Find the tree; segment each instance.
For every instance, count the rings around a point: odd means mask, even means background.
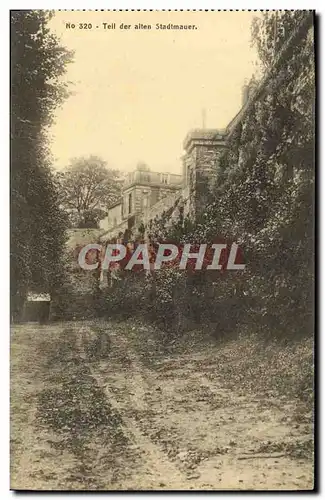
[[[96,227],[99,221],[106,213],[107,208],[113,203],[118,200],[121,195],[121,175],[118,170],[111,169],[107,168],[105,161],[98,157],[92,155],[87,158],[74,158],[64,172],[58,174],[60,179],[61,187],[61,202],[66,211],[72,216],[76,215],[77,223],[78,227]]]
[[[284,44],[305,18],[312,15],[312,11],[296,10],[287,10],[273,11],[272,10],[263,12],[262,16],[254,18],[251,28],[252,44],[256,47],[261,65],[264,71],[271,67]],[[292,48],[293,57],[299,49],[293,45]]]
[[[65,239],[65,216],[59,207],[58,192],[51,166],[51,158],[48,146],[47,129],[53,119],[53,111],[68,95],[66,85],[60,82],[60,77],[65,71],[67,63],[71,61],[72,54],[62,47],[56,37],[49,32],[48,23],[53,14],[49,12],[33,10],[11,11],[11,310],[12,316],[20,314],[28,290],[36,290],[53,293],[62,279],[61,257]]]

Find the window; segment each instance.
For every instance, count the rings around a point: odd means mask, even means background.
[[[161,174],[161,182],[164,184],[168,184],[168,182],[169,174]]]
[[[131,214],[132,212],[132,193],[130,193],[128,197],[128,213]]]
[[[144,209],[148,207],[148,193],[147,191],[143,191],[143,207]]]

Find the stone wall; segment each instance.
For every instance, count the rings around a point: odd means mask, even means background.
[[[122,222],[122,205],[123,204],[119,203],[108,209],[108,214],[105,218],[100,221],[100,228],[106,231],[118,225]]]
[[[156,217],[161,215],[167,210],[171,208],[175,205],[177,199],[180,198],[181,191],[180,190],[166,196],[157,203],[144,212],[142,216],[142,221],[145,226],[147,224]]]
[[[118,237],[120,235],[125,233],[125,232],[128,228],[128,220],[125,220],[117,226],[113,228],[110,229],[101,235],[100,240],[102,241],[109,241],[113,239]]]
[[[180,205],[183,209],[183,215],[190,217],[193,221],[198,218],[209,202],[211,193],[215,184],[218,180],[219,158],[223,150],[227,147],[227,143],[237,128],[243,121],[246,115],[262,93],[268,92],[268,84],[288,50],[302,30],[308,30],[308,35],[312,40],[313,32],[313,27],[309,25],[311,21],[307,19],[299,25],[276,58],[275,62],[270,70],[258,85],[252,82],[243,89],[243,107],[228,125],[226,129],[195,129],[189,132],[184,141],[183,175],[154,173],[147,170],[140,170],[129,175],[124,193],[126,199],[129,193],[134,192],[133,211],[135,218],[134,231],[142,224],[146,225],[173,207],[177,207],[171,212],[170,222],[177,219]],[[122,231],[130,226],[127,220],[121,226],[114,228],[112,235]],[[303,86],[308,79],[308,75],[304,75],[299,82],[299,86]],[[143,203],[145,191],[149,194],[147,206]],[[167,175],[167,184],[161,184]],[[129,216],[125,212],[124,217]]]

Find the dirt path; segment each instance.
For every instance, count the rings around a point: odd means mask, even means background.
[[[225,489],[292,490],[313,488],[313,466],[310,454],[311,428],[305,422],[293,423],[296,403],[283,399],[244,394],[230,389],[218,376],[218,358],[211,348],[184,355],[161,350],[148,328],[124,323],[114,324],[67,323],[53,326],[26,325],[13,328],[11,353],[12,407],[12,459],[11,486],[15,489],[38,489],[153,490]]]

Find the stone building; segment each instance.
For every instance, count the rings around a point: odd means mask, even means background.
[[[193,220],[207,204],[209,193],[217,177],[218,169],[218,158],[221,152],[226,146],[226,134],[224,130],[212,129],[195,129],[186,136],[184,143],[183,170],[182,175],[160,172],[154,172],[144,165],[138,165],[135,171],[128,174],[122,192],[122,197],[118,202],[108,208],[108,214],[100,223],[100,228],[105,231],[100,239],[104,240],[129,238],[131,234],[134,236],[141,224],[146,225],[151,220],[173,207],[178,199],[182,201],[184,215],[189,215]]]
[[[109,208],[107,217],[101,221],[101,229],[105,231],[100,239],[107,241],[115,238],[120,239],[134,237],[141,225],[146,227],[149,222],[160,216],[167,211],[171,212],[170,217],[171,221],[177,217],[181,206],[184,215],[194,220],[198,217],[209,201],[209,195],[218,177],[219,156],[227,144],[227,140],[241,120],[254,97],[256,89],[256,84],[254,80],[244,85],[242,91],[242,107],[225,129],[194,129],[188,133],[183,143],[184,149],[182,175],[172,174],[164,172],[159,173],[151,171],[145,164],[139,164],[134,172],[128,174],[122,193],[121,200]]]
[[[183,157],[183,175],[185,187],[190,191],[185,197],[187,200],[187,211],[192,219],[198,216],[208,202],[209,194],[217,178],[218,172],[218,159],[222,151],[226,146],[226,134],[224,130],[214,129],[198,129],[190,131],[183,142],[185,153]]]
[[[100,226],[105,232],[102,236],[107,239],[119,237],[132,230],[141,224],[146,214],[150,213],[151,208],[158,204],[170,195],[174,195],[181,190],[183,181],[182,175],[163,172],[153,172],[145,164],[139,164],[134,172],[128,174],[123,187],[121,199],[113,205],[109,207],[107,216],[100,222]]]

